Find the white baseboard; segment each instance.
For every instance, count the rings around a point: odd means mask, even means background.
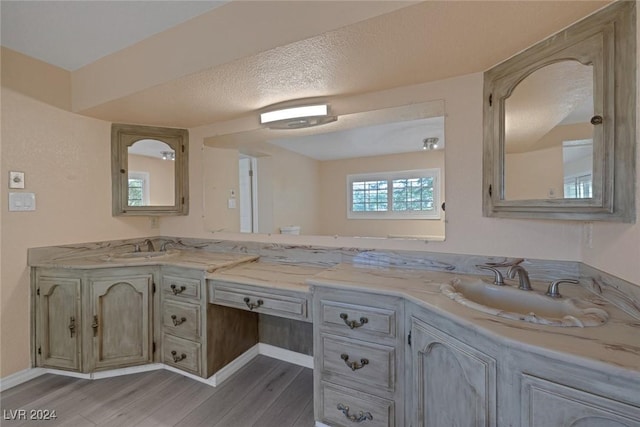
[[[315,421],[315,427],[331,427],[319,421]]]
[[[91,373],[80,373],[62,370],[45,368],[33,368],[24,370],[0,379],[0,391],[6,390],[48,373],[77,378],[94,380],[162,369],[174,372],[214,387],[219,385],[257,356],[262,355],[305,367],[313,369],[313,356],[306,355],[263,343],[258,343],[225,366],[209,378],[202,378],[171,366],[160,363],[155,363],[124,368],[108,370]]]
[[[46,373],[44,368],[32,368],[30,369],[26,369],[15,373],[0,379],[0,392],[11,388],[28,381],[38,377]]]
[[[261,343],[258,344],[259,350],[259,354],[308,368],[313,369],[313,356],[307,355],[267,344]]]

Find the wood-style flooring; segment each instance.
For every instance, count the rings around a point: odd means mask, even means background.
[[[167,370],[161,370],[96,380],[88,380],[47,374],[0,393],[0,405],[2,409],[1,426],[8,426],[109,426],[118,427],[141,426],[150,427],[173,426],[187,427],[196,426],[275,427],[298,426],[310,427],[314,426],[313,405],[313,379],[312,370],[263,356],[258,356],[218,387],[212,387]],[[55,410],[57,419],[47,421],[23,420],[10,420],[19,409],[24,409],[28,418],[31,410]]]

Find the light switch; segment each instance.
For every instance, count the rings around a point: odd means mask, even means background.
[[[9,192],[9,211],[35,211],[36,207],[35,193],[15,192]]]

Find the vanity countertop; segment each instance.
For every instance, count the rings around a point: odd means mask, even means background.
[[[211,272],[224,267],[228,267],[258,259],[257,255],[189,250],[173,250],[166,256],[151,258],[140,257],[127,259],[119,258],[117,253],[107,253],[79,256],[66,256],[32,264],[31,267],[76,269],[84,269],[107,268],[162,265],[179,267],[202,270],[206,272]]]
[[[207,275],[206,279],[219,280],[234,283],[265,287],[272,289],[285,290],[309,293],[309,288],[308,279],[326,270],[327,269],[322,267],[291,264],[282,264],[263,262],[248,262],[228,268],[221,269]]]
[[[574,358],[584,365],[594,364],[594,368],[603,368],[600,362],[607,363],[607,369],[623,368],[619,374],[637,376],[640,381],[640,321],[585,289],[575,285],[565,285],[561,290],[564,296],[588,299],[606,310],[611,317],[604,325],[592,327],[561,327],[547,326],[500,318],[465,307],[443,295],[440,291],[441,284],[451,282],[454,278],[479,277],[431,271],[340,264],[308,278],[308,284],[348,290],[359,290],[403,297],[440,315],[499,340],[506,341],[523,349],[554,357]],[[532,282],[533,288],[538,291],[546,290],[547,283]]]

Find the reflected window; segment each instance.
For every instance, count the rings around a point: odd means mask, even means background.
[[[128,178],[128,206],[145,206],[149,204],[149,195],[148,174],[143,172],[130,172]]]
[[[587,175],[572,177],[565,177],[564,182],[564,198],[592,198],[592,174]]]
[[[363,174],[351,175],[347,176],[349,201],[347,216],[351,219],[439,219],[439,184],[440,169],[424,169],[422,170],[399,171],[373,174]]]

